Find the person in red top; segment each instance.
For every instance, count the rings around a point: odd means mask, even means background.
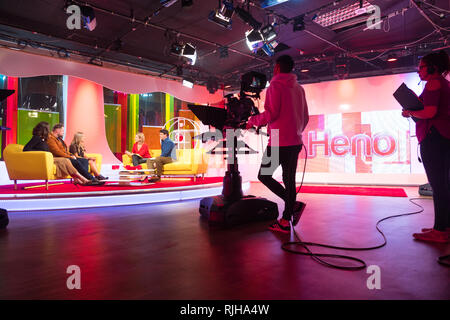
[[[407,117],[412,116],[416,122],[416,135],[420,144],[421,156],[428,179],[433,191],[433,197],[435,220],[433,228],[424,228],[421,233],[416,233],[412,236],[418,240],[444,243],[449,242],[450,230],[450,109],[450,90],[449,81],[444,78],[450,71],[450,58],[444,50],[439,52],[428,54],[421,59],[418,70],[420,79],[427,82],[424,90],[420,97],[425,109],[418,111],[403,111],[402,116]]]
[[[133,166],[136,166],[142,163],[146,163],[148,158],[149,160],[151,157],[148,146],[145,142],[145,135],[140,132],[136,134],[135,138],[135,142],[132,149],[132,152],[126,151],[125,153],[130,156],[132,157]]]

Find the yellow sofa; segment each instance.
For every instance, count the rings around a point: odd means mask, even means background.
[[[205,149],[199,148],[195,149],[177,149],[176,152],[177,160],[171,163],[167,164],[163,166],[163,176],[193,176],[194,181],[196,181],[196,177],[201,175],[203,178],[208,168],[208,155]],[[124,154],[122,157],[123,165],[125,166],[129,165],[132,166],[132,160],[130,156]],[[161,150],[153,149],[149,151],[153,157],[157,157],[161,155]],[[148,169],[146,163],[141,164],[143,169]]]
[[[57,179],[55,175],[56,173],[56,167],[53,161],[53,156],[50,152],[40,151],[31,151],[23,152],[24,145],[14,144],[8,144],[4,150],[3,155],[7,170],[10,179],[14,181],[14,188],[17,189],[17,180],[45,180],[46,189],[48,190],[48,181]],[[100,171],[102,162],[102,154],[86,154],[86,156],[96,158],[96,164],[99,171]]]

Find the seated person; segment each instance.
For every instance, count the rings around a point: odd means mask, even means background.
[[[145,135],[140,132],[136,134],[135,138],[135,142],[132,149],[132,152],[126,151],[125,152],[128,156],[132,157],[133,166],[138,166],[139,164],[146,163],[149,158],[150,160],[151,156],[148,146],[145,142]]]
[[[152,182],[156,182],[160,181],[162,173],[163,165],[173,162],[176,158],[176,151],[174,142],[169,138],[169,132],[165,129],[160,129],[161,149],[161,155],[153,159],[150,159],[146,162],[149,169],[156,167],[156,177],[151,179]]]
[[[32,133],[33,135],[30,141],[25,145],[23,150],[24,152],[31,151],[44,151],[49,152],[49,148],[47,142],[49,134],[49,124],[46,122],[39,122],[33,129]],[[55,176],[59,179],[63,179],[70,175],[73,178],[74,184],[89,185],[90,181],[81,175],[73,166],[69,159],[61,157],[54,157],[54,163],[56,167],[56,172]]]
[[[87,159],[81,158],[77,158],[76,156],[69,153],[66,145],[62,138],[64,134],[64,126],[61,124],[56,124],[53,128],[52,132],[48,136],[47,145],[48,143],[49,150],[53,155],[55,157],[61,157],[69,159],[72,164],[82,176],[91,181],[91,185],[101,185],[105,183],[99,180],[91,175],[88,170],[89,168],[89,163]]]
[[[77,132],[74,136],[70,146],[69,148],[69,152],[79,158],[87,159],[90,167],[91,171],[98,180],[107,180],[108,178],[101,175],[96,165],[96,159],[94,158],[90,158],[85,156],[85,151],[86,151],[85,147],[84,134],[81,132]]]

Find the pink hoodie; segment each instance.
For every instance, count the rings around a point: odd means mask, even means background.
[[[258,115],[250,117],[248,124],[258,127],[268,124],[269,141],[268,146],[286,146],[299,145],[303,143],[302,138],[302,133],[306,126],[309,120],[309,114],[304,89],[297,82],[297,75],[290,73],[279,73],[273,77],[267,90],[266,95],[264,111]],[[272,137],[276,132],[271,133],[273,129],[278,129],[278,145],[275,138],[272,142]]]

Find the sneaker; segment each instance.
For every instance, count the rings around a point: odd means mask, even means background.
[[[100,175],[96,177],[98,180],[105,180],[109,179],[109,177],[105,177],[101,175]]]
[[[294,211],[292,219],[292,223],[294,227],[295,226],[297,225],[304,210],[306,206],[307,205],[303,202],[297,201],[296,202],[294,206]]]
[[[153,177],[147,180],[150,182],[152,182],[152,183],[161,181],[161,177],[156,176],[154,177]]]
[[[413,237],[418,240],[431,242],[444,243],[448,243],[449,241],[449,237],[447,233],[439,231],[433,229],[430,231],[421,233],[417,233],[413,234]]]
[[[278,220],[272,224],[268,227],[269,230],[277,232],[286,233],[290,233],[291,230],[290,225],[286,226],[281,225]]]

